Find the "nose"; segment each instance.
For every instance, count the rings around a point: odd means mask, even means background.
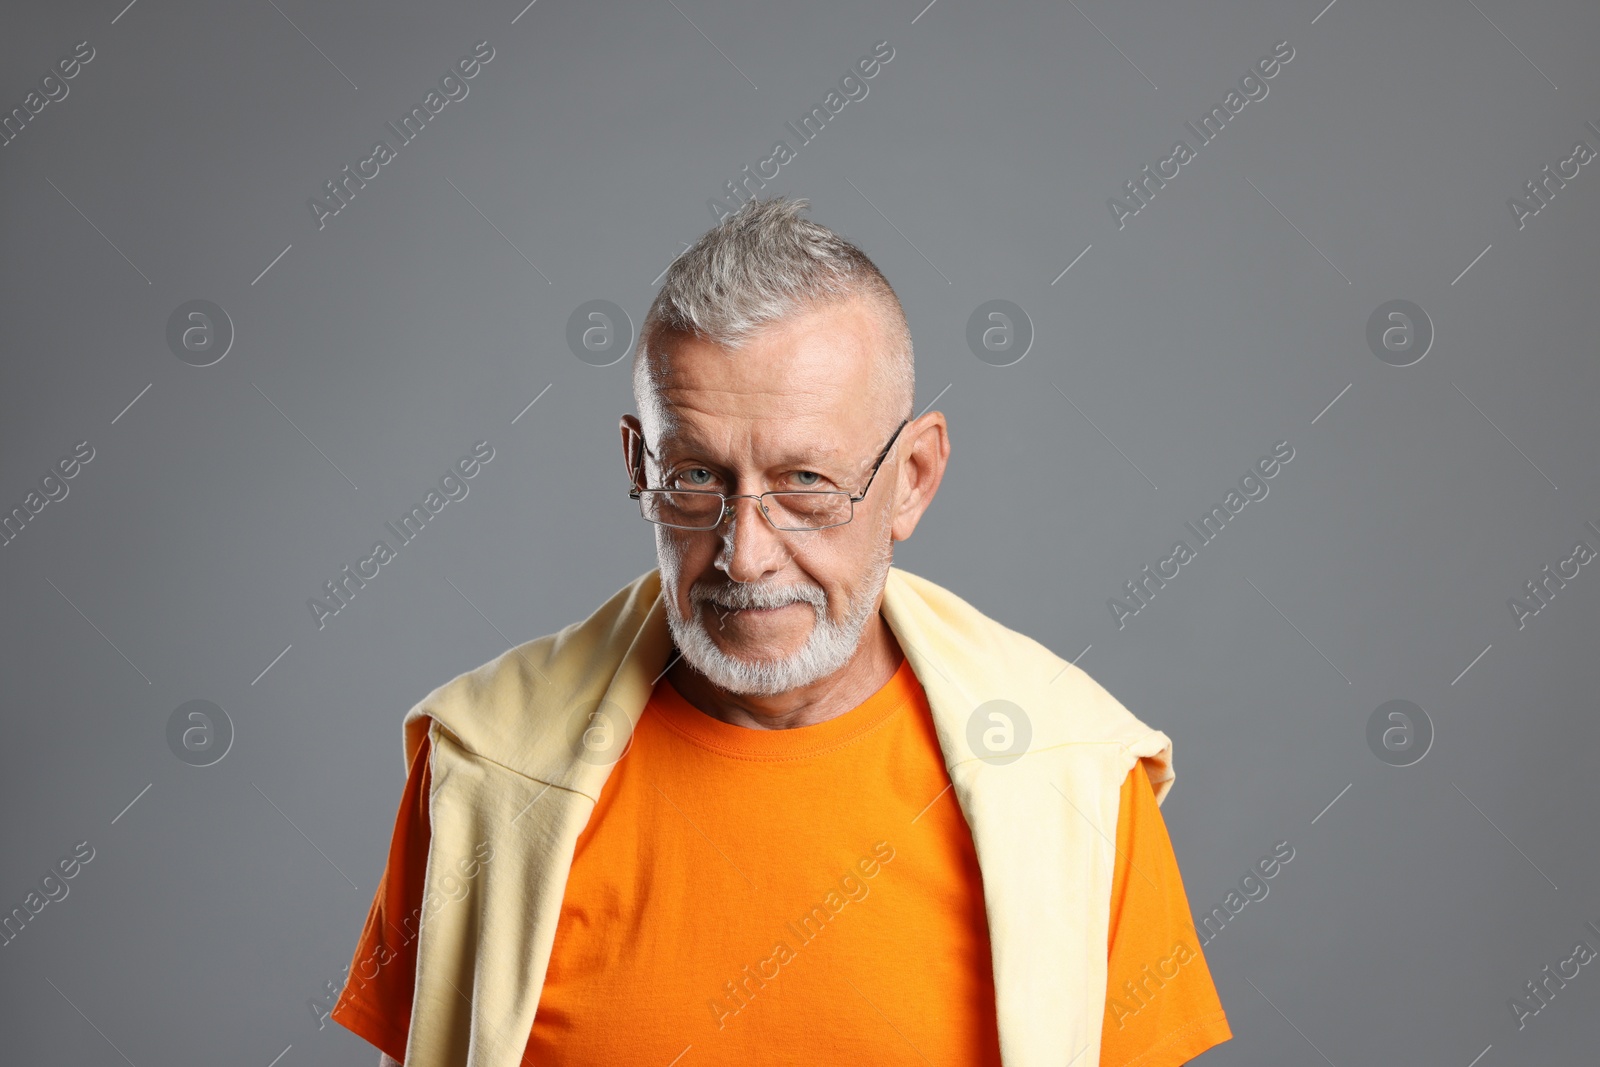
[[[729,502],[734,510],[733,518],[723,537],[722,547],[714,565],[725,571],[731,580],[743,583],[760,582],[780,572],[792,556],[783,534],[774,527],[760,510],[761,502],[753,497],[740,497]]]

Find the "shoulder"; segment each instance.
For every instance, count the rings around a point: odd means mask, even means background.
[[[1033,638],[995,619],[950,590],[930,580],[898,568],[890,568],[892,586],[885,592],[885,610],[896,633],[926,647],[916,658],[930,661],[942,656],[959,657],[968,666],[964,672],[982,689],[964,695],[976,702],[1002,698],[1018,706],[1028,718],[1033,734],[1031,745],[1035,750],[1070,745],[1106,745],[1120,748],[1124,774],[1141,760],[1158,802],[1164,799],[1174,779],[1171,739],[1142,720],[1085,671]],[[938,669],[931,661],[927,673],[936,674]]]
[[[551,728],[588,701],[591,709],[603,699],[620,666],[631,658],[637,661],[634,673],[643,672],[656,657],[664,660],[670,640],[659,603],[660,573],[654,569],[626,583],[585,619],[515,646],[437,686],[407,711],[404,720],[405,757],[408,767],[423,741],[437,730],[446,732],[458,746],[528,774],[538,769],[518,762],[533,751],[546,751],[535,743],[552,733]]]

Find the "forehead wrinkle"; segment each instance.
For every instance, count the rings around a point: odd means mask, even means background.
[[[730,418],[744,424],[729,432],[730,439],[743,441],[746,454],[753,451],[756,432],[763,425],[781,426],[795,423],[792,415],[785,418],[773,415],[762,415],[751,418],[738,414],[726,414],[692,402],[672,401],[663,395],[657,412],[664,415],[657,447],[664,462],[673,451],[707,454],[711,451],[710,438],[717,436],[715,422]],[[800,461],[830,460],[843,454],[837,442],[838,434],[825,425],[813,424],[801,428],[816,444],[787,446],[780,441],[772,447],[783,449],[772,462],[778,464]],[[772,398],[772,407],[792,412],[796,400],[802,397],[822,399],[819,394],[763,393]],[[741,390],[693,390],[747,399],[751,395]]]

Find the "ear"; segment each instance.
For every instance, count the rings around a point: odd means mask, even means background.
[[[905,427],[901,458],[897,464],[896,495],[892,510],[891,538],[896,541],[903,541],[909,538],[935,495],[948,462],[950,446],[946,419],[940,411],[926,412]]]
[[[633,414],[623,415],[620,421],[621,441],[625,466],[630,486],[642,488],[644,484],[642,464],[644,441],[640,420]]]

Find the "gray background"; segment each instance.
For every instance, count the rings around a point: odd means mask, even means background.
[[[740,4],[724,0],[425,4],[11,4],[0,39],[0,105],[9,111],[81,39],[98,54],[0,155],[0,505],[10,510],[81,439],[96,457],[0,554],[5,745],[0,752],[0,909],[16,907],[57,859],[86,839],[97,855],[0,957],[5,1058],[19,1063],[370,1064],[375,1051],[307,1006],[349,961],[384,860],[403,777],[400,715],[432,687],[522,641],[578,619],[655,562],[649,530],[626,495],[615,423],[631,407],[626,360],[594,368],[568,350],[566,319],[585,300],[612,299],[639,323],[667,262],[714,221],[705,200],[751,164],[881,39],[895,56],[764,192],[810,197],[813,217],[863,245],[901,293],[917,343],[918,410],[935,400],[952,424],[953,457],[939,499],[896,560],[1074,660],[1174,743],[1178,781],[1164,808],[1194,912],[1210,910],[1281,839],[1297,855],[1205,950],[1235,1035],[1205,1063],[1575,1064],[1595,1055],[1600,966],[1590,965],[1519,1032],[1506,1001],[1600,922],[1593,772],[1598,590],[1590,565],[1520,630],[1506,602],[1600,523],[1594,314],[1600,169],[1592,163],[1519,231],[1506,201],[1600,122],[1594,5],[1546,2],[1115,4]],[[497,455],[411,546],[320,631],[306,604],[481,438]],[[320,232],[307,201],[484,38],[497,52],[471,86]],[[1105,204],[1282,39],[1296,50],[1269,88],[1120,231]],[[1269,487],[1121,630],[1106,604],[1281,439],[1296,451]],[[238,334],[226,359],[197,369],[167,348],[168,315],[196,297],[224,306]],[[220,704],[237,732],[226,759],[199,770],[168,751],[167,718],[193,698]],[[1368,349],[1366,319],[1392,298],[1424,307],[1438,335],[1420,363],[1395,368]],[[996,368],[967,348],[967,316],[990,298],[1020,304],[1037,334],[1024,360]],[[1419,704],[1436,733],[1426,759],[1395,768],[1367,746],[1368,717],[1395,698]]]

